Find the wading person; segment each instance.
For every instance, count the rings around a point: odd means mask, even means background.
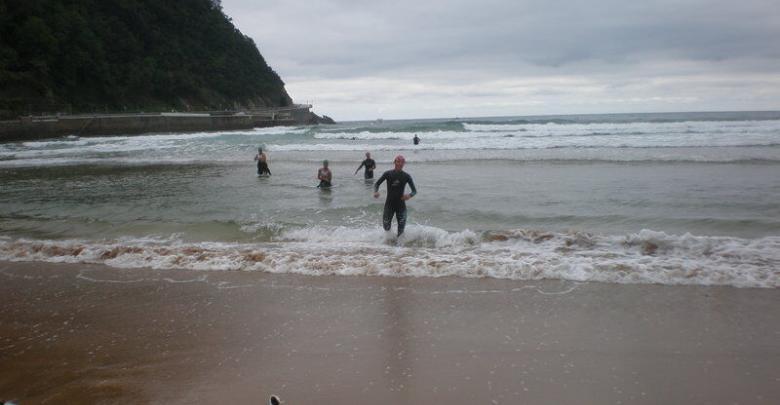
[[[365,168],[364,175],[364,179],[373,179],[373,172],[376,167],[376,163],[371,157],[370,152],[365,153],[366,158],[356,170],[355,175],[361,168]]]
[[[329,188],[333,185],[331,184],[332,178],[332,173],[329,168],[329,164],[328,160],[323,160],[323,167],[318,170],[317,178],[320,180],[320,184],[316,187],[321,188]]]
[[[394,160],[394,169],[384,172],[374,185],[374,198],[379,198],[380,194],[378,190],[382,182],[387,181],[387,196],[384,207],[383,216],[383,226],[386,231],[390,231],[393,216],[395,215],[398,226],[398,237],[404,232],[406,220],[406,206],[405,202],[416,195],[416,189],[412,177],[407,173],[402,170],[405,163],[405,158],[401,155],[397,155]],[[406,184],[409,184],[411,191],[409,194],[404,194]]]
[[[253,160],[257,161],[257,174],[262,175],[266,174],[270,176],[271,174],[270,170],[267,163],[267,156],[262,148],[258,148],[258,153]]]

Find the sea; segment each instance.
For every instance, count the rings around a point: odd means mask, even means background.
[[[8,262],[96,263],[127,271],[138,268],[185,269],[194,272],[233,271],[306,274],[313,276],[456,277],[525,280],[549,279],[630,284],[696,285],[771,288],[780,287],[780,111],[690,113],[577,115],[363,121],[314,126],[258,128],[252,130],[94,137],[69,136],[37,141],[0,143],[0,260]],[[394,156],[402,154],[419,193],[408,202],[407,231],[400,237],[382,229],[381,218],[386,191],[383,183],[379,200],[372,197],[374,183],[355,172],[367,151],[377,162],[376,178],[391,168]],[[334,188],[318,190],[316,174],[323,160],[329,160]],[[258,177],[253,157],[260,146],[268,153],[271,177]],[[422,139],[418,146],[411,142],[416,134]]]

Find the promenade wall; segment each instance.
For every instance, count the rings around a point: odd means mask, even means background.
[[[243,114],[229,115],[189,114],[136,114],[116,115],[49,116],[45,117],[21,117],[16,120],[0,121],[0,142],[11,141],[44,139],[70,135],[85,136],[178,132],[232,130],[247,129],[257,127],[263,127],[306,124],[298,114],[288,115],[282,118],[270,116],[266,114],[260,115]]]

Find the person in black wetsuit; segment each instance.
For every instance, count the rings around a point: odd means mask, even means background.
[[[366,158],[356,170],[355,175],[361,168],[365,167],[364,178],[367,179],[373,179],[373,172],[376,167],[376,163],[371,157],[370,152],[365,153]]]
[[[257,161],[257,171],[258,175],[268,174],[270,177],[271,173],[267,163],[267,155],[264,153],[262,148],[258,148],[258,153],[253,160]]]
[[[418,145],[420,141],[420,138],[416,135],[418,134],[415,134],[413,139],[413,143],[414,145]]]
[[[387,180],[387,196],[383,213],[383,226],[386,231],[390,231],[393,215],[395,215],[398,225],[398,237],[404,232],[406,220],[406,206],[405,201],[411,199],[417,192],[412,177],[407,173],[402,170],[405,163],[405,158],[401,155],[397,155],[394,160],[395,169],[386,171],[377,181],[374,186],[374,197],[379,198],[380,194],[378,190],[383,181]],[[412,192],[408,194],[404,194],[405,185],[408,183]]]
[[[332,173],[329,168],[329,164],[328,160],[323,160],[323,167],[318,170],[317,178],[320,180],[320,184],[316,187],[321,188],[329,188],[333,185],[331,184],[332,178]]]

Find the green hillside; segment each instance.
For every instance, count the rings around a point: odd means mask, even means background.
[[[221,109],[238,106],[283,106],[291,103],[281,79],[266,63],[252,40],[236,29],[215,0],[0,0],[0,112],[11,113],[65,111],[140,111]]]

